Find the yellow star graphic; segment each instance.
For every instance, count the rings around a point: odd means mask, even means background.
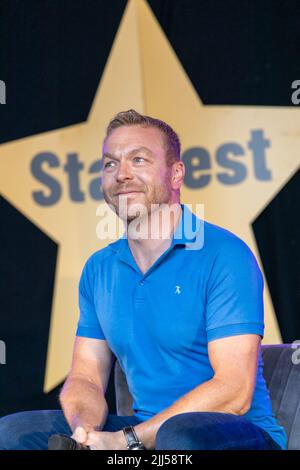
[[[207,220],[229,229],[245,240],[259,259],[250,224],[286,182],[300,163],[298,150],[300,130],[297,124],[298,109],[225,106],[203,106],[198,96],[145,0],[129,0],[91,109],[86,122],[1,145],[0,150],[0,179],[3,196],[59,245],[44,389],[49,391],[64,379],[69,369],[76,325],[78,317],[77,284],[83,264],[91,253],[107,245],[107,240],[99,240],[96,235],[96,208],[105,202],[93,199],[101,174],[98,165],[105,128],[113,115],[121,110],[134,108],[141,112],[159,117],[170,123],[181,136],[184,155],[190,154],[188,170],[191,183],[182,189],[182,201],[188,203],[205,203],[205,216]],[[265,320],[266,326],[265,343],[281,341],[267,285],[265,291]],[[223,173],[231,174],[225,167],[230,155],[231,160],[240,161],[240,181],[227,184]],[[51,175],[54,195],[51,203],[49,191],[36,178],[37,171]],[[269,142],[263,166],[257,148],[257,139],[262,139],[261,129]],[[49,204],[41,205],[44,198]],[[76,174],[80,180],[75,184]]]

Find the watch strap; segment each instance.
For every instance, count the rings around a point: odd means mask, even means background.
[[[133,426],[128,426],[123,428],[123,430],[127,443],[127,449],[132,450],[140,450],[145,449],[145,448],[141,441],[139,441]]]

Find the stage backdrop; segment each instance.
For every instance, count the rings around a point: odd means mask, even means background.
[[[77,287],[81,270],[88,256],[112,240],[100,240],[96,234],[100,208],[105,205],[101,191],[101,146],[106,125],[116,112],[130,108],[167,120],[180,135],[186,174],[181,201],[193,205],[204,203],[205,219],[232,231],[243,239],[254,252],[265,275],[265,343],[290,342],[300,337],[299,302],[299,234],[297,203],[299,198],[300,130],[300,109],[292,103],[292,83],[300,74],[295,64],[299,42],[295,10],[297,3],[265,2],[263,6],[258,2],[155,1],[133,0],[126,2],[113,0],[84,3],[80,1],[2,2],[1,29],[1,79],[6,83],[6,104],[1,105],[0,181],[1,187],[1,307],[0,338],[6,345],[5,364],[0,365],[0,414],[23,409],[57,406],[57,393],[69,370],[75,330],[78,318]],[[112,411],[114,407],[111,380],[107,395]]]

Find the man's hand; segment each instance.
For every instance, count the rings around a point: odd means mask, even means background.
[[[78,426],[71,437],[79,443],[90,447],[91,450],[126,450],[126,440],[122,430],[116,432],[90,431],[86,431],[82,426]]]

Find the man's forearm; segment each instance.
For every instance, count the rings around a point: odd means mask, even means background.
[[[81,426],[88,431],[91,430],[101,430],[106,420],[108,412],[108,406],[102,390],[95,384],[84,379],[83,378],[72,378],[68,378],[65,383],[60,395],[60,402],[65,416],[73,432],[77,426]]]
[[[143,442],[147,449],[154,449],[157,431],[164,421],[173,416],[181,413],[197,411],[210,412],[220,412],[238,415],[244,414],[247,410],[247,404],[242,401],[242,393],[233,386],[231,386],[214,378],[198,386],[177,400],[172,405],[143,423],[134,426],[138,437]]]

